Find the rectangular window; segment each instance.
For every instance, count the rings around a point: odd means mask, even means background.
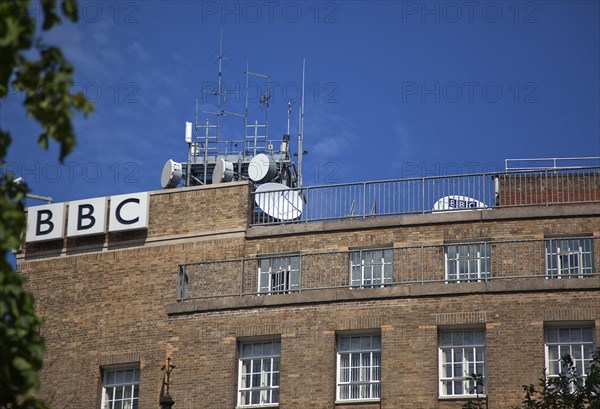
[[[578,239],[550,239],[546,240],[546,270],[548,278],[574,278],[581,277],[592,274],[592,243],[590,238],[582,238]]]
[[[259,293],[265,294],[286,293],[300,290],[300,256],[283,256],[285,257],[264,258],[259,260]]]
[[[279,401],[280,369],[280,341],[271,341],[267,342],[249,342],[240,344],[238,406],[270,405],[277,406]]]
[[[439,335],[439,352],[440,396],[473,396],[485,394],[485,330],[460,330],[458,331],[442,331]],[[483,382],[478,386],[472,375],[476,375]]]
[[[545,333],[546,340],[545,351],[547,374],[548,377],[555,377],[566,370],[561,363],[561,359],[567,354],[571,356],[577,372],[582,380],[589,374],[591,363],[595,349],[594,334],[594,327],[590,325],[581,327],[556,327],[546,328]]]
[[[381,335],[358,335],[354,336],[338,336],[337,355],[337,400],[341,401],[364,400],[379,400],[381,395],[381,387],[380,383],[381,375]]]
[[[350,252],[351,287],[360,288],[369,288],[381,286],[392,283],[392,265],[393,253],[391,249],[378,250],[361,250]]]
[[[103,369],[103,380],[102,409],[138,409],[140,372],[139,365],[134,366],[107,368]]]
[[[450,245],[446,246],[445,258],[446,264],[446,280],[449,282],[475,282],[489,279],[491,275],[491,245],[488,243],[478,243],[476,244],[464,244]]]

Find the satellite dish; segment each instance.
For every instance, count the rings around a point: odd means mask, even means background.
[[[219,158],[216,163],[213,171],[212,178],[212,184],[215,184],[225,182],[229,182],[233,180],[234,172],[233,163],[227,161],[221,158]]]
[[[162,171],[161,178],[161,186],[164,188],[172,188],[176,187],[179,183],[183,175],[182,170],[182,165],[179,163],[169,159],[165,164]]]
[[[484,203],[472,198],[466,196],[456,195],[449,195],[451,196],[446,196],[438,200],[434,205],[432,211],[457,210],[464,210],[477,209],[488,208]]]
[[[266,183],[259,186],[255,192],[255,202],[262,211],[268,215],[276,219],[285,221],[297,219],[301,216],[303,208],[303,202],[298,192],[282,184],[276,183]]]
[[[252,158],[249,164],[248,170],[248,174],[249,178],[255,182],[260,183],[267,182],[271,180],[276,176],[277,170],[276,164],[274,160],[269,156],[265,154],[258,154]]]

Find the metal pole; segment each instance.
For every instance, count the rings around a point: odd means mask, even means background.
[[[248,116],[248,109],[249,104],[248,99],[248,90],[249,80],[248,65],[248,61],[247,63],[247,68],[245,73],[246,75],[246,79],[245,100],[245,106],[244,125],[244,129],[243,133],[244,137],[244,156],[245,156],[248,148],[247,145],[247,139],[246,141],[247,136]]]
[[[243,257],[241,261],[240,278],[240,297],[243,296],[243,290],[244,286],[243,286],[244,268],[245,260]]]
[[[207,164],[208,160],[207,156],[208,152],[209,134],[209,121],[207,117],[205,124],[206,124],[205,140],[204,153],[204,169],[203,182],[205,186],[207,182]],[[217,126],[217,134],[218,132],[218,124]],[[218,115],[217,117],[217,122],[218,120]]]
[[[422,213],[425,213],[425,177],[422,177],[422,201],[421,203]]]
[[[302,187],[303,180],[302,176],[303,152],[304,121],[304,105],[305,83],[305,59],[303,59],[302,78],[301,104],[299,124],[299,133],[298,140],[299,138],[298,147],[298,187]]]
[[[34,194],[29,193],[25,195],[28,198],[43,201],[45,201],[49,203],[53,203],[53,198],[48,196],[42,196]]]

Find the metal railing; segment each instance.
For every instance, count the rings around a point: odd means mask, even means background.
[[[576,166],[581,167],[600,166],[600,157],[574,157],[564,158],[539,158],[517,159],[505,159],[505,170],[508,171],[528,170],[557,169],[572,168]]]
[[[255,207],[251,225],[292,223],[374,217],[394,215],[460,211],[471,209],[488,209],[515,206],[564,204],[588,202],[600,202],[600,166],[536,170],[522,170],[513,172],[472,174],[414,178],[304,187],[300,189],[252,193],[252,197]]]
[[[552,247],[551,239],[537,239],[513,241],[490,241],[411,246],[380,249],[378,257],[392,257],[381,262],[362,262],[351,267],[357,251],[339,251],[299,254],[299,292],[332,288],[380,287],[414,283],[447,283],[454,286],[464,282],[512,279],[576,278],[597,275],[600,271],[600,258],[593,259],[594,254],[600,254],[600,237],[571,238],[581,247],[574,249],[557,251],[556,246]],[[266,294],[260,290],[261,272],[259,268],[264,258],[241,258],[237,259],[184,264],[179,266],[178,300]],[[391,277],[387,280],[383,264],[391,264]],[[379,250],[370,248],[367,253],[371,256]],[[284,289],[279,293],[287,293],[289,289]],[[356,286],[356,277],[361,284]],[[372,279],[379,276],[379,281]],[[271,290],[268,294],[277,293]]]

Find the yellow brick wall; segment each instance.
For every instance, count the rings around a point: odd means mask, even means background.
[[[238,340],[274,334],[281,337],[281,407],[288,409],[459,408],[462,402],[438,399],[437,329],[455,325],[481,325],[486,328],[488,381],[490,409],[509,408],[523,398],[521,384],[537,382],[544,365],[544,321],[593,321],[600,340],[600,294],[597,288],[568,291],[490,292],[456,295],[435,295],[284,305],[168,315],[167,306],[176,302],[179,263],[251,257],[262,254],[343,250],[356,247],[391,244],[398,247],[419,244],[439,244],[447,240],[489,238],[496,240],[535,238],[564,233],[600,233],[600,215],[591,211],[588,216],[547,219],[532,218],[411,225],[246,238],[250,211],[249,184],[241,183],[218,189],[202,188],[151,194],[150,221],[149,231],[31,246],[18,255],[19,269],[29,278],[28,287],[35,293],[37,310],[44,316],[47,350],[40,394],[59,407],[96,408],[100,406],[101,366],[139,361],[141,369],[140,408],[157,408],[162,380],[161,367],[169,355],[176,366],[172,376],[171,394],[178,409],[236,407]],[[335,405],[336,330],[379,330],[382,336],[382,398],[378,404]],[[599,270],[600,249],[595,248],[595,266]]]

